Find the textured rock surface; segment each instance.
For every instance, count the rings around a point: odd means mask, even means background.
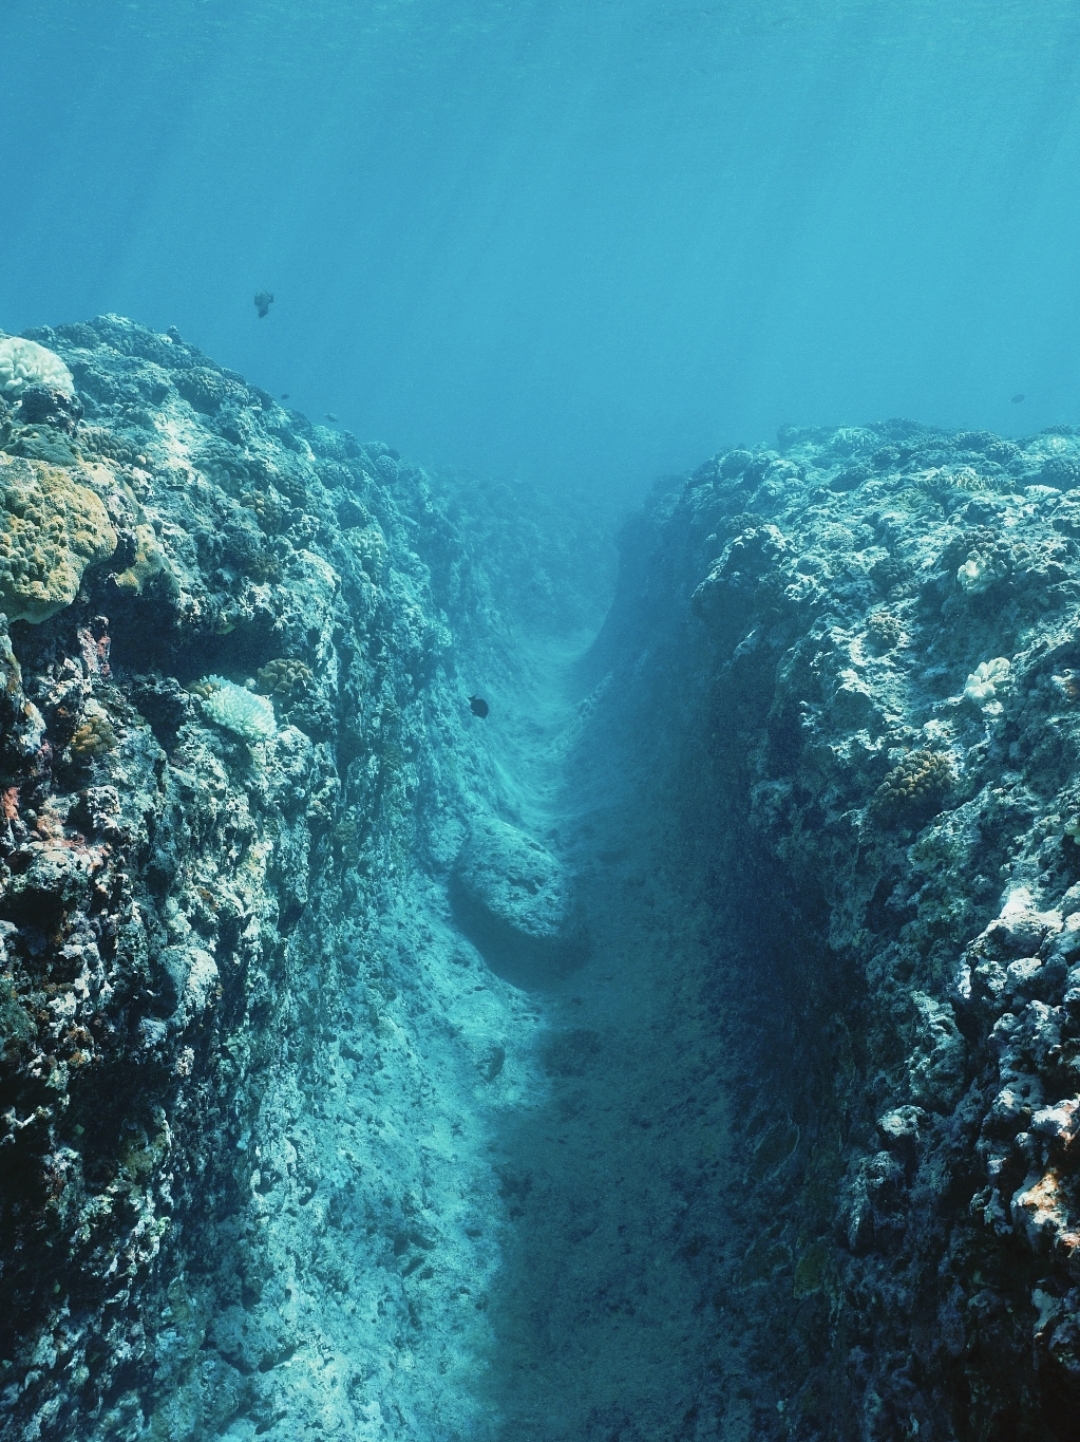
[[[494,806],[513,814],[465,699],[479,678],[495,701],[513,678],[513,627],[491,612],[489,576],[470,560],[498,535],[526,609],[545,608],[559,554],[581,544],[569,523],[542,536],[522,513],[521,498],[459,479],[451,505],[389,451],[307,423],[180,341],[109,317],[36,335],[74,374],[77,400],[28,391],[0,416],[1,467],[90,487],[112,533],[54,610],[0,632],[0,1006],[4,1043],[0,1107],[0,1403],[3,1435],[21,1438],[484,1437],[493,1425],[476,1390],[490,1343],[486,1288],[497,1265],[503,1208],[490,1140],[501,1114],[533,1091],[535,1009],[491,973],[449,921],[446,876],[470,829]],[[562,591],[556,608],[569,617],[579,601]],[[455,638],[448,615],[468,618]]]
[[[675,810],[713,953],[743,1161],[716,1194],[718,1221],[738,1238],[720,1284],[744,1347],[754,1437],[1073,1438],[1080,1399],[1080,1218],[1076,1148],[1080,1061],[1080,820],[1080,489],[1080,438],[1060,430],[1017,445],[985,433],[944,435],[899,422],[877,428],[781,434],[782,449],[719,455],[625,531],[622,591],[593,665],[611,668],[598,734],[622,736],[623,766],[653,774],[641,805]],[[677,697],[680,722],[664,747],[646,740],[647,715]]]
[[[476,824],[463,846],[452,872],[452,895],[459,922],[495,971],[522,985],[544,983],[569,970],[582,955],[584,944],[571,878],[566,869],[548,849],[516,827],[493,817]]]
[[[0,405],[0,469],[24,483],[61,559],[62,585],[0,629],[0,1415],[4,1437],[72,1441],[172,1438],[633,1442],[931,1438],[937,1442],[1072,1439],[1080,1391],[1080,438],[1061,430],[1017,444],[983,433],[944,435],[907,424],[782,435],[778,451],[731,451],[663,490],[624,530],[617,601],[568,698],[556,685],[603,589],[597,528],[511,488],[429,478],[385,448],[310,424],[183,343],[111,317],[34,334],[72,373],[75,392],[27,386]]]

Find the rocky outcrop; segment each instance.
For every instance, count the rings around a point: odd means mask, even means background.
[[[1076,1143],[1080,1064],[1080,684],[1080,436],[1056,430],[1017,445],[986,433],[941,434],[900,422],[875,428],[783,433],[779,450],[727,452],[658,497],[624,536],[624,586],[593,665],[612,668],[598,747],[621,725],[624,766],[651,774],[640,804],[675,812],[712,949],[724,1017],[717,1041],[732,1064],[743,1165],[717,1199],[718,1216],[739,1238],[723,1287],[745,1337],[756,1437],[975,1439],[1073,1437],[1080,1396],[1080,1208]],[[663,716],[663,747],[646,729]]]
[[[545,847],[518,828],[496,818],[486,818],[474,827],[459,854],[451,876],[451,895],[458,920],[495,972],[522,986],[542,986],[566,974],[582,956],[584,948],[582,926],[575,901],[573,881],[565,866]]]
[[[482,1403],[455,1380],[487,1344],[486,1283],[497,1261],[498,1179],[485,1152],[489,1122],[527,1074],[532,1018],[451,926],[444,884],[459,849],[494,806],[508,810],[466,699],[478,673],[496,698],[514,667],[512,625],[492,611],[490,574],[475,561],[498,531],[520,588],[543,595],[562,538],[547,542],[512,497],[468,508],[481,487],[462,480],[452,499],[389,450],[307,422],[170,335],[111,317],[33,335],[76,391],[29,387],[0,403],[3,587],[10,623],[0,634],[0,994],[4,1048],[0,1090],[0,1433],[13,1438],[180,1437],[486,1435]],[[455,1097],[477,1094],[464,1123]]]

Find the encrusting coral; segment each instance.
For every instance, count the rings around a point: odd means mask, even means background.
[[[117,536],[100,496],[76,479],[76,472],[37,460],[0,456],[0,604],[10,620],[43,621],[74,601],[85,569],[109,558],[117,546]]]
[[[145,586],[156,577],[168,573],[168,564],[153,527],[144,521],[133,526],[134,552],[128,565],[114,576],[114,583],[119,589],[136,595],[141,594]]]

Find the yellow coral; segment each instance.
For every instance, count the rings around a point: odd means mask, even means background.
[[[94,491],[76,481],[74,471],[33,459],[0,456],[0,605],[10,619],[40,623],[74,601],[85,569],[110,557],[118,544],[104,505]]]
[[[143,523],[135,525],[136,553],[129,567],[115,576],[115,583],[120,590],[137,595],[141,593],[145,585],[156,576],[167,570],[167,562],[152,525]]]
[[[72,755],[81,760],[92,760],[117,747],[118,740],[112,726],[106,717],[94,714],[88,717],[76,730],[70,743]]]
[[[872,805],[881,820],[913,820],[925,814],[931,814],[939,808],[952,782],[952,775],[947,758],[942,754],[925,748],[909,752],[897,766],[888,773],[874,795]]]
[[[279,658],[270,661],[258,671],[257,678],[260,690],[265,694],[272,695],[290,696],[295,692],[306,692],[312,681],[312,671],[306,664],[298,660],[286,658]]]

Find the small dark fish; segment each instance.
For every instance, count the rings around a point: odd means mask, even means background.
[[[284,400],[288,400],[290,397],[290,393],[281,393],[280,399]]]
[[[489,705],[486,700],[478,696],[470,696],[469,701],[471,712],[476,716],[482,718],[488,717],[490,709]]]
[[[265,318],[274,299],[274,295],[266,290],[261,290],[254,296],[254,301],[258,314],[259,318]]]
[[[337,423],[338,419],[337,414],[328,411],[325,415],[325,419],[333,423]]]
[[[1025,393],[1017,393],[1012,396],[1011,401],[1012,404],[1017,404],[1022,403],[1025,399]]]

